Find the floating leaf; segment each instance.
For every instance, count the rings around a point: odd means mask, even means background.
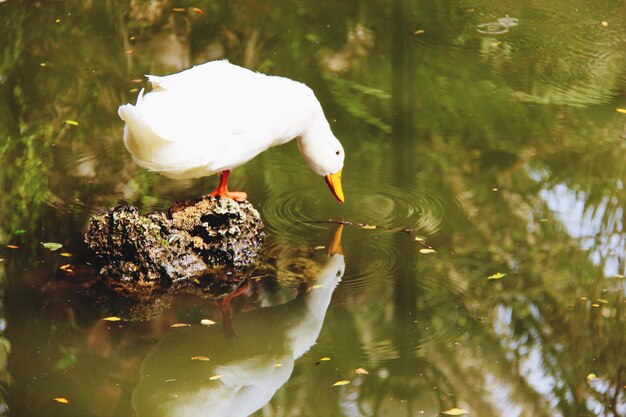
[[[205,14],[204,10],[201,9],[196,7],[193,7],[192,10],[194,13],[201,15],[204,15]]]
[[[606,27],[608,26],[608,22],[606,21],[602,21],[601,24],[602,26]]]
[[[212,376],[208,379],[212,381],[213,380],[217,380],[223,377],[221,376],[223,375],[216,375]]]
[[[626,114],[626,108],[617,108],[616,111],[623,114]]]
[[[200,322],[202,325],[209,326],[216,324],[216,322],[212,320],[208,319],[202,319]]]
[[[79,126],[79,123],[77,121],[73,120],[65,120],[64,122],[69,125],[75,126]]]
[[[72,273],[73,271],[72,267],[71,269],[71,264],[65,264],[61,266],[60,267],[59,269],[67,273]]]
[[[365,224],[367,225],[363,225],[362,224],[361,229],[369,230],[378,228],[377,227],[376,225],[369,225]]]
[[[70,402],[67,398],[61,397],[52,398],[54,399],[52,400],[55,401],[59,403],[66,404],[70,404]]]
[[[597,375],[594,373],[589,373],[586,378],[587,382],[587,383],[591,383],[593,380],[597,379]]]
[[[424,248],[419,250],[419,253],[424,254],[429,254],[437,252],[433,249],[428,248]]]
[[[59,243],[55,242],[41,242],[42,245],[47,249],[51,251],[55,251],[63,247],[63,245]]]
[[[345,385],[350,384],[351,381],[347,380],[340,380],[331,385],[334,387],[335,386],[341,386]]]
[[[329,357],[324,357],[320,358],[320,361],[329,361],[332,359]]]
[[[492,280],[496,280],[501,279],[507,276],[507,275],[508,274],[499,272],[494,274],[493,274],[487,277],[487,279]]]
[[[139,84],[143,83],[143,79],[134,79],[129,81],[132,83]]]
[[[317,246],[313,249],[316,250],[321,250],[327,248],[324,246]]]
[[[134,93],[138,91],[138,88],[133,88],[129,90],[129,93]]]
[[[174,328],[185,327],[189,327],[192,325],[185,323],[176,323],[171,325],[168,327]]]
[[[598,303],[607,304],[609,303],[609,301],[605,299],[597,299],[597,301]]]
[[[205,356],[194,356],[189,359],[196,361],[208,361],[211,359]]]
[[[13,232],[14,235],[18,235],[25,234],[27,231],[23,229],[18,229]]]
[[[420,236],[413,236],[412,239],[417,242],[425,242],[425,238]]]
[[[102,320],[107,321],[114,322],[123,320],[119,317],[115,316],[110,316],[102,319]]]
[[[368,375],[369,373],[366,369],[362,368],[358,368],[353,372],[358,375]]]
[[[60,256],[67,257],[72,257],[73,255],[71,253],[67,252],[63,252],[59,254]]]
[[[592,303],[591,306],[595,308],[596,308],[600,307],[600,304],[596,303]]]
[[[185,8],[172,8],[171,11],[176,12],[184,12],[185,10]]]
[[[281,367],[284,365],[281,363],[275,363],[275,367]]]
[[[453,416],[458,416],[468,414],[469,412],[463,409],[459,408],[454,408],[447,410],[440,413],[441,414]]]
[[[420,35],[424,33],[426,31],[421,29],[420,30],[416,30],[414,33],[414,35]]]
[[[6,245],[7,248],[12,249],[17,249],[21,248],[17,245],[9,244],[11,245]]]

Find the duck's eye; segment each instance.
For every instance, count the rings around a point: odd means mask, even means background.
[[[340,151],[336,151],[335,153],[336,155],[340,155]]]

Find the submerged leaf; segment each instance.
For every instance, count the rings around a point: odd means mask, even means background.
[[[363,368],[358,368],[353,372],[358,375],[366,375],[370,373],[365,369]]]
[[[487,277],[487,279],[492,280],[502,279],[503,278],[507,276],[507,275],[508,274],[499,272],[494,274],[493,274]]]
[[[66,404],[70,404],[70,402],[67,398],[61,397],[52,398],[54,399],[52,400],[55,401],[59,403]]]
[[[331,386],[341,386],[345,385],[350,384],[351,381],[347,380],[340,380],[336,382]]]
[[[457,416],[464,415],[469,413],[468,411],[460,408],[454,408],[447,410],[440,413],[441,414],[453,416]]]
[[[59,249],[64,246],[60,243],[54,242],[41,242],[42,245],[47,249],[51,251],[55,251]]]

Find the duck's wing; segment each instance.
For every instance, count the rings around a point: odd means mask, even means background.
[[[248,80],[253,80],[262,75],[241,67],[231,64],[225,59],[224,60],[212,61],[196,66],[178,73],[165,76],[150,75],[146,75],[150,82],[154,91],[161,91],[165,90],[174,91],[179,91],[185,89],[211,89],[216,85],[222,85],[232,83],[244,83]]]

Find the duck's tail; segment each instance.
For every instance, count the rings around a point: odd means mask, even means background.
[[[159,160],[154,155],[163,151],[163,147],[173,142],[156,133],[143,116],[139,105],[141,101],[143,89],[137,100],[137,105],[126,104],[119,107],[118,112],[120,118],[126,122],[124,133],[124,142],[125,146],[132,156],[136,163],[145,168],[152,170],[158,170],[162,167],[157,166],[149,161]]]

